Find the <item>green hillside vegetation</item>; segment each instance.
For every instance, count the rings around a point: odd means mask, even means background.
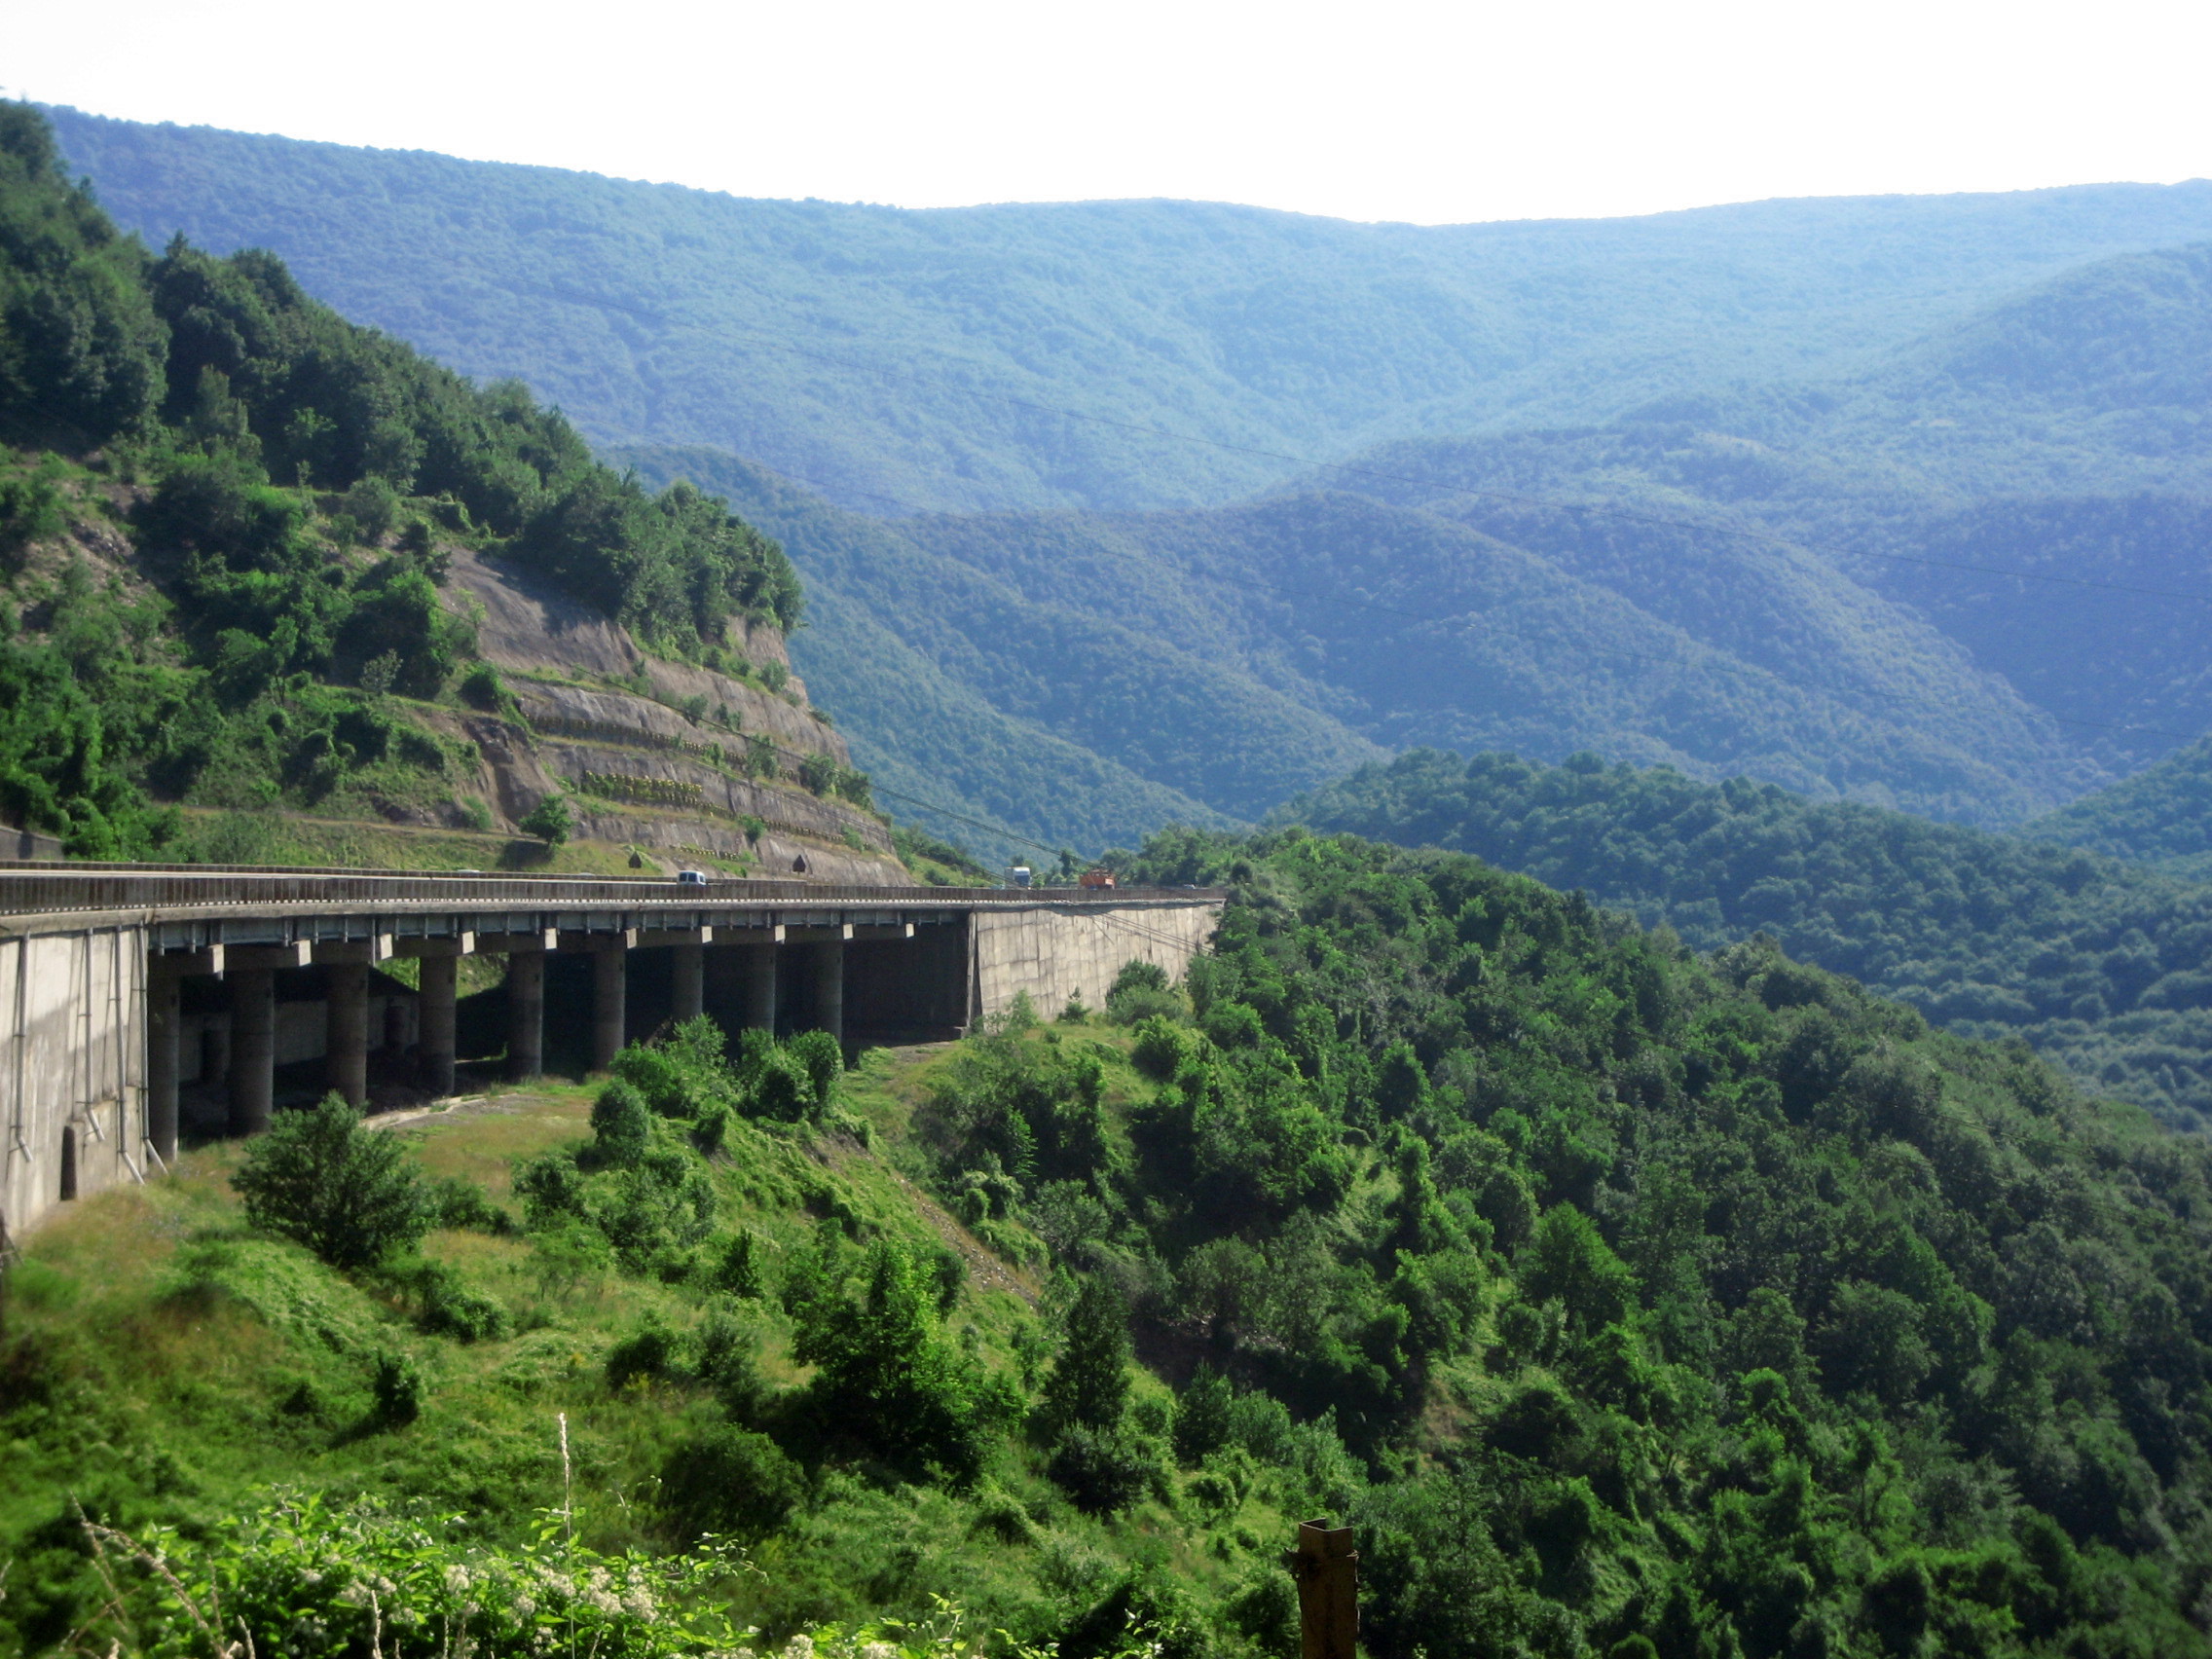
[[[44,120],[26,105],[0,104],[0,814],[65,834],[72,853],[101,858],[177,849],[183,823],[155,800],[239,807],[448,798],[466,751],[435,709],[498,705],[497,676],[471,669],[473,627],[441,602],[447,548],[459,542],[524,563],[627,625],[650,649],[725,666],[728,624],[737,616],[794,627],[802,602],[782,550],[694,489],[654,494],[594,461],[570,424],[510,382],[480,389],[386,336],[352,325],[306,295],[275,257],[251,250],[219,260],[176,240],[159,259],[114,230],[86,190],[68,183]]]
[[[1823,377],[2080,262],[2212,237],[2212,187],[2110,186],[1988,196],[1773,202],[1625,220],[1433,227],[1360,225],[1219,204],[1131,201],[916,211],[850,204],[757,201],[556,171],[55,112],[66,153],[125,223],[158,243],[179,229],[213,249],[274,247],[320,298],[478,377],[521,377],[571,413],[594,440],[711,445],[762,461],[850,506],[970,509],[1183,506],[1231,499],[1321,461],[1390,438],[1490,427],[1586,425],[1682,390]],[[1163,441],[1148,427],[1263,452]]]
[[[2167,873],[2195,880],[2212,879],[2212,740],[2198,740],[2137,775],[2020,827],[2022,835],[2083,848],[2102,855],[2153,864]]]
[[[1469,858],[1286,831],[1253,839],[1178,832],[1118,862],[1132,878],[1234,882],[1217,947],[1179,987],[1129,970],[1103,1017],[1016,1015],[954,1047],[870,1054],[847,1073],[824,1040],[723,1045],[704,1020],[624,1053],[602,1089],[511,1095],[422,1124],[409,1151],[326,1105],[257,1143],[192,1152],[179,1175],[92,1200],[36,1233],[11,1276],[0,1369],[0,1616],[23,1647],[178,1652],[203,1638],[121,1539],[158,1542],[177,1584],[270,1654],[468,1639],[490,1655],[566,1640],[628,1655],[776,1647],[806,1632],[840,1659],[856,1624],[927,1646],[953,1619],[1064,1655],[1290,1656],[1296,1618],[1276,1555],[1297,1519],[1326,1512],[1360,1529],[1364,1641],[1374,1655],[2200,1654],[2212,1544],[2204,1499],[2211,1148],[2083,1096],[2022,1047],[1972,1043],[1756,941],[1713,956]],[[375,1206],[328,1204],[337,1166]]]
[[[1710,786],[1666,768],[1641,770],[1580,755],[1554,768],[1493,753],[1467,758],[1417,751],[1290,803],[1282,815],[1316,828],[1464,851],[1666,925],[1698,948],[1711,949],[1764,932],[1794,957],[1854,977],[1955,1030],[1992,1038],[2018,1036],[2069,1068],[2085,1088],[2133,1100],[2175,1127],[2212,1128],[2212,890],[2066,846],[1936,824],[1857,803],[1818,802],[1741,779]]]

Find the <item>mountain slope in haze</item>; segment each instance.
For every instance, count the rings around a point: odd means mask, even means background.
[[[2050,718],[2096,763],[2124,774],[2212,726],[2212,669],[2200,645],[2212,603],[2212,244],[2131,255],[2067,274],[1920,341],[1855,380],[1667,400],[1604,429],[1416,441],[1386,446],[1316,480],[1437,513],[1571,562],[1640,570],[1644,586],[1664,591],[1717,565],[1780,558],[1779,535],[1927,619]]]
[[[1360,225],[1217,204],[1145,202],[929,210],[756,201],[557,171],[104,119],[54,110],[64,148],[121,222],[158,244],[178,229],[215,250],[270,246],[321,297],[477,376],[521,376],[599,440],[711,445],[754,458],[856,508],[1150,507],[1222,501],[1290,475],[1298,462],[1148,435],[1142,427],[1287,455],[1325,458],[1409,434],[1597,422],[1683,390],[1823,376],[2082,261],[2212,236],[2212,185],[2087,187],[2009,195],[1771,202],[1626,220],[1426,227]]]
[[[1819,802],[1742,779],[1707,785],[1666,768],[1642,770],[1582,755],[1553,768],[1503,755],[1454,756],[1416,751],[1289,803],[1277,817],[1324,830],[1464,852],[1673,927],[1690,944],[1710,950],[1765,931],[1793,956],[1852,977],[1968,1035],[2021,1037],[2065,1065],[2091,1090],[2133,1100],[2174,1126],[2212,1130],[2212,890],[2068,847],[1929,822],[1855,803]]]
[[[760,469],[712,451],[610,450],[660,484],[685,479],[725,498],[788,547],[821,608],[853,603],[974,698],[1222,814],[1246,819],[1354,765],[1411,744],[1514,746],[1556,756],[1591,746],[1716,777],[1748,769],[1822,794],[1861,794],[1950,817],[2020,817],[2081,793],[2082,769],[2036,715],[1931,630],[1813,559],[1714,571],[1711,594],[1625,595],[1540,556],[1433,516],[1345,495],[1309,495],[1204,511],[1125,514],[931,515],[883,522],[834,510]],[[864,755],[906,755],[937,741],[914,717],[857,685],[858,657],[818,651],[808,630],[793,645],[812,683],[835,701]],[[927,768],[949,785],[999,764],[989,754],[938,751]],[[1063,798],[1040,779],[1038,800]]]
[[[2212,738],[2186,747],[2137,775],[2019,827],[2022,836],[2083,848],[2099,855],[2152,864],[2168,873],[2192,879],[2212,879]]]

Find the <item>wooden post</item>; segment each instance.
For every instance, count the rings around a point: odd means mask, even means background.
[[[1358,1559],[1351,1528],[1332,1529],[1326,1518],[1300,1524],[1297,1548],[1284,1552],[1282,1560],[1296,1580],[1302,1614],[1302,1659],[1356,1659]]]

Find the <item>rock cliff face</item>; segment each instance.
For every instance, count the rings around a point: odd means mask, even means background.
[[[480,654],[500,671],[513,701],[511,714],[465,717],[455,723],[481,756],[478,784],[510,829],[556,789],[571,793],[579,836],[634,846],[675,866],[691,856],[754,863],[760,875],[882,884],[908,883],[881,822],[849,801],[801,787],[801,766],[849,768],[843,737],[807,704],[803,683],[790,673],[783,636],[770,626],[733,628],[728,648],[751,663],[764,682],[647,656],[625,629],[527,573],[459,549],[452,555],[447,604],[476,620]]]

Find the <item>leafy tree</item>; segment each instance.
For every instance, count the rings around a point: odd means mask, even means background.
[[[1120,1428],[1128,1396],[1129,1337],[1127,1308],[1118,1289],[1103,1279],[1091,1279],[1083,1285],[1066,1312],[1061,1351],[1046,1383],[1040,1403],[1040,1415],[1056,1428],[1076,1426],[1106,1433]]]
[[[808,1391],[814,1418],[826,1439],[856,1442],[908,1480],[938,1477],[963,1487],[980,1472],[989,1430],[1002,1419],[1009,1404],[973,1362],[958,1354],[940,1334],[934,1272],[924,1254],[888,1239],[872,1244],[859,1263],[857,1286],[848,1282],[848,1266],[833,1241],[826,1237],[815,1260],[785,1287],[785,1304],[794,1322],[793,1359],[818,1369]]]
[[[551,848],[565,844],[574,829],[574,820],[565,797],[557,793],[548,793],[518,822],[518,826],[524,832],[539,838]]]
[[[333,1091],[314,1107],[278,1113],[270,1130],[250,1143],[233,1181],[252,1225],[293,1239],[342,1271],[364,1268],[419,1241],[434,1221],[429,1195],[401,1139],[365,1128],[357,1112]]]

